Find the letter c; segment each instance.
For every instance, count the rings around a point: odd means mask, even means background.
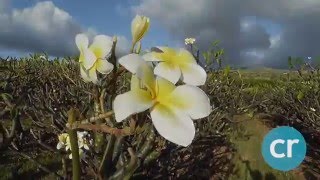
[[[270,152],[273,157],[277,158],[281,158],[285,157],[285,153],[283,153],[279,154],[275,152],[275,146],[278,144],[285,144],[285,141],[282,139],[279,139],[275,140],[271,143],[270,148]]]

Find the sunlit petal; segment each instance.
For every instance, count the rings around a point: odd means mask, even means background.
[[[80,66],[80,72],[81,76],[85,82],[90,82],[91,81],[89,76],[89,72],[90,71],[86,70],[85,69],[81,64]]]
[[[88,37],[84,34],[77,34],[75,40],[77,46],[80,52],[82,52],[83,49],[87,49],[88,47],[89,42]]]
[[[90,81],[96,84],[98,83],[97,73],[96,72],[96,68],[91,68],[88,72]]]
[[[143,36],[145,35],[149,28],[150,24],[150,19],[144,16],[136,15],[134,19],[132,21],[131,25],[132,41],[134,44],[142,39]]]
[[[155,106],[151,112],[151,115],[152,121],[156,129],[159,133],[162,136],[166,139],[174,143],[182,146],[186,146],[190,145],[195,135],[195,128],[193,122],[188,115],[174,109],[170,109],[160,104]]]
[[[153,105],[152,99],[150,93],[146,91],[140,90],[136,90],[134,91],[130,91],[123,94],[117,96],[114,101],[113,104],[113,109],[115,114],[115,118],[117,122],[120,122],[128,117],[133,114],[145,111]]]
[[[152,62],[165,61],[159,58],[156,58],[159,56],[156,56],[154,52],[150,52],[148,53],[147,53],[143,55],[142,56],[145,61],[150,62]]]
[[[94,39],[92,44],[90,45],[89,49],[95,54],[96,58],[100,59],[98,58],[104,59],[110,52],[112,48],[113,42],[112,38],[105,35],[96,35]]]
[[[159,77],[157,77],[156,84],[157,84],[156,86],[156,90],[157,100],[161,101],[163,99],[170,95],[171,95],[171,94],[174,90],[177,87],[174,84],[167,80],[163,78]]]
[[[56,147],[58,150],[62,148],[64,148],[65,145],[60,142],[59,142]]]
[[[100,59],[97,61],[96,68],[97,66],[97,71],[103,74],[108,74],[112,71],[114,67],[113,64],[110,63],[106,60]]]
[[[175,84],[176,83],[177,83],[181,75],[180,67],[175,64],[170,63],[166,62],[161,62],[155,67],[154,72],[157,75],[166,79]]]
[[[142,81],[143,85],[145,85],[154,96],[155,94],[155,82],[156,84],[155,78],[152,67],[148,64],[145,62],[139,66],[137,71],[136,76]]]
[[[131,90],[135,90],[143,88],[141,86],[141,80],[139,78],[134,75],[132,75],[131,79],[130,88]]]
[[[206,95],[204,91],[197,87],[188,85],[181,85],[183,86],[178,86],[172,93],[171,95],[172,99],[170,104],[182,111],[187,113],[192,119],[197,119],[206,117],[211,113],[212,109],[212,108],[210,104],[210,100],[208,96]]]
[[[86,144],[84,144],[83,147],[84,149],[89,150],[89,146]]]
[[[145,63],[141,56],[140,56],[137,54],[130,54],[125,56],[124,56],[119,59],[118,62],[129,71],[134,74],[136,74],[137,71],[139,66],[143,64],[144,63]]]
[[[203,68],[199,65],[195,63],[186,63],[180,66],[182,73],[182,80],[187,84],[188,84],[196,86],[204,85],[206,81],[207,75],[207,74]]]
[[[84,68],[88,70],[89,69],[93,66],[97,59],[95,55],[92,51],[88,49],[84,49],[83,52],[83,61],[81,62],[84,67]]]
[[[196,61],[193,55],[188,50],[181,48],[178,51],[177,56],[175,58],[175,62],[180,63],[178,64],[183,63],[196,63]]]
[[[175,49],[173,48],[172,48],[165,46],[157,46],[157,48],[161,50],[163,53],[164,54],[166,54],[170,57],[175,56],[177,53]],[[160,53],[161,55],[161,52]]]
[[[64,143],[66,143],[66,141],[69,135],[67,134],[69,133],[63,133],[59,135],[58,138],[59,142]]]

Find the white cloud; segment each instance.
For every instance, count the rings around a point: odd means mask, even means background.
[[[0,3],[0,13],[1,13],[5,11],[9,8],[9,0],[1,0]]]
[[[320,38],[320,0],[308,0],[304,1],[298,0],[270,0],[266,1],[248,0],[201,0],[197,1],[191,0],[140,0],[140,4],[131,8],[134,12],[146,15],[151,17],[151,21],[155,21],[161,23],[179,42],[183,38],[189,36],[196,37],[201,49],[206,49],[213,40],[221,40],[221,46],[225,47],[227,61],[236,64],[247,64],[248,60],[247,57],[255,58],[264,65],[281,67],[285,67],[287,63],[286,57],[290,55],[297,56],[317,56],[318,48],[318,41]],[[242,19],[246,17],[256,17],[257,22],[261,19],[266,20],[272,23],[281,25],[282,30],[282,34],[271,34],[267,33],[266,27],[258,23],[254,23]],[[260,53],[253,53],[258,50]]]
[[[0,11],[0,22],[1,26],[0,31],[0,47],[7,49],[11,49],[23,52],[44,52],[54,56],[60,56],[75,55],[79,53],[75,45],[74,40],[77,33],[85,33],[91,37],[92,37],[98,33],[92,28],[84,28],[67,12],[60,8],[55,6],[52,1],[44,1],[42,2],[37,2],[33,7],[29,7],[22,9],[13,9],[5,11]],[[1,3],[5,1],[0,0]]]

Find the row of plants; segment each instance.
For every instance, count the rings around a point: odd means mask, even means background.
[[[308,137],[307,142],[316,142],[320,138],[319,73],[319,68],[310,65],[281,74],[276,78],[257,78],[249,77],[242,71],[234,70],[229,66],[223,66],[224,50],[218,47],[218,42],[213,43],[210,49],[202,53],[196,46],[195,40],[188,38],[186,49],[178,50],[167,47],[152,48],[150,53],[141,53],[141,39],[147,31],[150,23],[148,18],[137,16],[132,23],[132,45],[130,54],[120,58],[116,57],[115,50],[118,39],[99,35],[90,46],[87,37],[81,33],[75,39],[81,55],[77,58],[71,58],[48,60],[47,55],[37,54],[21,59],[9,58],[0,60],[1,75],[0,86],[1,99],[0,104],[0,150],[11,156],[18,155],[31,161],[46,174],[66,179],[73,178],[128,179],[132,177],[144,177],[161,178],[165,177],[188,178],[207,177],[219,174],[218,178],[226,178],[231,171],[233,166],[229,164],[233,150],[229,135],[234,135],[232,126],[238,122],[234,115],[246,113],[252,118],[255,114],[264,113],[270,116],[280,116],[281,121],[274,121],[275,125],[289,124],[301,128]],[[42,162],[37,160],[37,156],[43,156],[43,152],[54,153],[57,166],[49,168]],[[179,114],[184,120],[199,119],[189,124],[180,123],[181,127],[171,124],[167,126],[162,125],[166,119],[176,119]],[[164,67],[172,65],[183,74],[168,72]],[[207,167],[206,171],[196,172],[195,165]],[[157,122],[157,112],[169,115]],[[168,99],[159,92],[162,92],[172,98]],[[189,67],[195,71],[186,71]],[[169,114],[178,111],[178,115]],[[185,93],[190,93],[188,99]]]

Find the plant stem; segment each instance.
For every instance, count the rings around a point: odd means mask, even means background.
[[[135,45],[135,43],[132,43],[130,50],[130,53],[133,53]]]
[[[72,164],[73,180],[80,180],[80,172],[81,174],[80,165],[79,148],[78,144],[77,131],[73,129],[69,129],[68,132],[70,139],[71,150],[72,156]],[[76,113],[74,109],[70,109],[68,113],[68,123],[71,124],[75,122],[76,120]]]
[[[107,118],[108,118],[114,114],[113,111],[108,111],[108,112],[101,114],[100,114],[97,116],[92,117],[87,119],[81,120],[81,122],[82,124],[96,122],[94,121],[101,120]]]
[[[111,171],[112,158],[114,146],[115,144],[116,137],[115,135],[111,135],[104,153],[103,158],[100,165],[99,169],[99,173],[105,177],[105,178],[108,177]]]

